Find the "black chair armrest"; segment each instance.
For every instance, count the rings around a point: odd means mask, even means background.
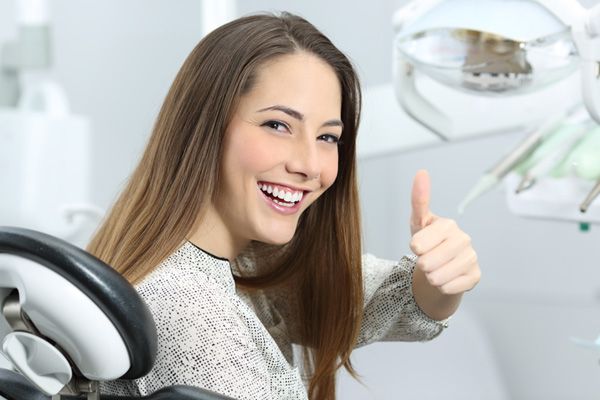
[[[0,395],[8,400],[50,400],[50,397],[41,392],[28,381],[28,380],[18,373],[7,369],[0,369]]]
[[[147,396],[139,398],[118,396],[101,396],[101,400],[235,400],[235,399],[206,390],[194,387],[181,385],[175,385],[161,389]]]
[[[207,390],[194,387],[181,385],[173,385],[159,390],[147,396],[140,397],[103,395],[99,396],[101,400],[235,400],[229,397],[212,392]],[[24,377],[18,373],[10,370],[0,368],[0,395],[7,400],[51,400],[51,396],[46,395],[40,391]],[[63,400],[84,400],[87,396],[63,396]]]

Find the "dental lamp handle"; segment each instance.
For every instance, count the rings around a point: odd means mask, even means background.
[[[571,28],[572,37],[582,62],[581,67],[581,79],[583,99],[589,113],[596,122],[600,123],[600,4],[596,4],[593,8],[587,9],[576,0],[534,0],[548,9],[558,18],[564,23]]]
[[[600,124],[600,58],[597,60],[582,60],[581,73],[582,94],[584,103],[589,114],[596,122]],[[600,36],[594,40],[596,46],[600,46]]]
[[[600,123],[600,4],[598,4],[586,12],[583,23],[575,29],[573,29],[573,38],[576,45],[582,61],[582,83],[583,99],[589,113],[596,122]]]
[[[596,4],[592,9],[587,9],[576,0],[534,0],[548,8],[556,16],[567,25],[571,27],[573,40],[580,56],[582,61],[581,72],[581,79],[583,99],[589,113],[596,122],[600,123],[600,4]]]
[[[595,37],[600,36],[600,4],[597,4],[589,10],[587,17],[586,30],[590,36]]]
[[[453,124],[451,119],[444,113],[425,98],[416,87],[415,70],[414,66],[399,56],[399,51],[394,47],[394,70],[395,94],[397,99],[407,114],[424,126],[431,130],[435,134],[444,141],[450,141],[447,132],[453,132]],[[423,114],[428,117],[422,119]]]
[[[405,112],[416,121],[430,130],[443,141],[448,141],[449,137],[447,133],[452,131],[453,124],[451,119],[444,113],[430,102],[421,94],[416,85],[415,67],[404,58],[397,47],[395,42],[392,50],[393,58],[392,60],[393,64],[392,69],[395,94],[396,99],[401,105]],[[393,24],[395,32],[401,30],[403,26],[419,16],[426,10],[443,0],[423,0],[412,2],[408,7],[402,8],[393,15]]]

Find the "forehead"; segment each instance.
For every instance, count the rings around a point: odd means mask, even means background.
[[[307,115],[322,116],[326,118],[339,118],[341,110],[341,86],[338,78],[333,68],[319,57],[308,52],[297,52],[292,54],[278,57],[268,61],[257,69],[253,85],[249,92],[241,97],[240,108],[268,107],[277,104],[293,108]]]

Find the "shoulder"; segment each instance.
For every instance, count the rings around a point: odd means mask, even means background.
[[[155,289],[162,288],[166,290],[174,289],[183,290],[194,290],[199,287],[208,286],[215,286],[227,292],[235,292],[233,277],[230,264],[227,260],[214,258],[208,254],[188,243],[185,243],[164,260],[135,287],[140,292],[145,292],[152,288]]]
[[[225,260],[217,262],[207,256],[196,254],[191,249],[182,247],[169,256],[162,262],[135,287],[137,291],[147,304],[156,319],[172,319],[176,311],[180,314],[209,313],[213,310],[220,309],[221,313],[235,313],[235,283],[229,265]]]

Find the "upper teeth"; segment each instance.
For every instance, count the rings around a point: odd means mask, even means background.
[[[258,184],[259,189],[287,202],[297,202],[301,200],[303,196],[303,191],[291,191],[286,189],[275,187],[265,184]]]

